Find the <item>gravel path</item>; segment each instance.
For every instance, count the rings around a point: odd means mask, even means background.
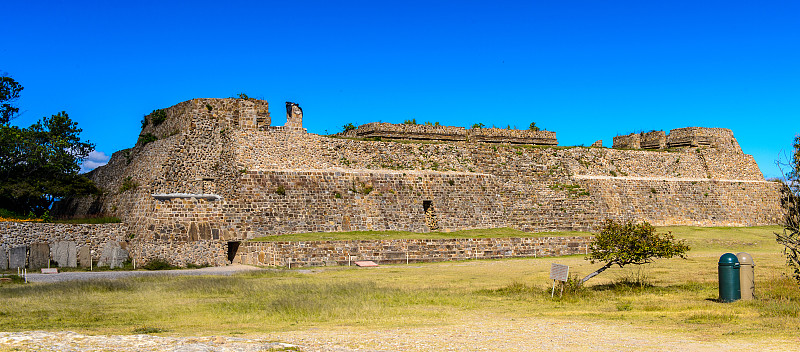
[[[78,280],[111,279],[138,276],[167,275],[231,275],[235,273],[249,271],[266,270],[260,268],[244,265],[229,265],[220,267],[212,267],[197,269],[166,270],[148,271],[106,271],[72,272],[65,272],[54,274],[28,273],[28,281],[33,282],[45,282],[49,283],[56,282]]]
[[[93,336],[67,332],[30,332],[0,333],[0,351],[22,350],[29,351],[174,351],[180,352],[201,351],[228,351],[247,352],[294,349],[312,352],[397,351],[652,351],[721,351],[728,350],[751,351],[800,351],[800,339],[755,341],[732,338],[712,341],[702,336],[668,334],[639,329],[623,323],[573,321],[553,318],[515,318],[479,317],[472,321],[432,327],[385,329],[351,328],[312,329],[299,331],[268,333],[255,337],[243,338],[219,336],[195,337],[167,337],[147,335],[129,335]]]

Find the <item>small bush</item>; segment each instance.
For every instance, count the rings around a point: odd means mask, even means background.
[[[159,139],[156,136],[151,133],[147,133],[145,134],[140,134],[138,142],[143,146],[147,144],[155,141]]]
[[[134,329],[133,328],[133,333],[136,334],[149,334],[165,332],[166,330],[160,328],[152,327],[142,326]]]
[[[142,267],[143,269],[150,270],[167,270],[176,269],[177,267],[173,265],[162,259],[153,259],[143,266]]]
[[[281,185],[276,188],[275,193],[282,196],[285,196],[286,192],[285,187]]]
[[[167,117],[166,111],[162,109],[157,109],[159,110],[155,110],[150,114],[151,118],[150,119],[154,126],[158,126],[159,125],[165,121]]]
[[[137,182],[133,180],[131,176],[127,176],[124,180],[121,186],[120,185],[119,193],[123,193],[129,190],[133,190],[139,187]]]
[[[409,119],[411,120],[406,120],[402,123],[404,124],[411,125],[416,125],[417,123],[415,119]]]
[[[349,123],[344,125],[343,126],[343,132],[346,132],[351,130],[355,130],[356,128],[356,127],[353,123]]]
[[[187,262],[186,264],[186,268],[191,269],[197,269],[204,268],[212,266],[208,264],[207,263],[201,264],[196,264]]]
[[[148,122],[147,116],[144,116],[141,122],[141,128],[145,128],[148,125],[149,121]]]
[[[213,106],[209,104],[206,104],[205,106],[208,111],[211,112],[213,110]]]
[[[472,129],[480,129],[485,127],[486,126],[482,123],[476,123],[472,125]]]
[[[531,122],[531,124],[529,126],[529,130],[532,131],[539,131],[540,129],[541,128],[537,127],[535,122]]]

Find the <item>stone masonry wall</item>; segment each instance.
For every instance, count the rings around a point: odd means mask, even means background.
[[[134,237],[131,241],[132,254],[143,260],[162,257],[176,264],[197,263],[225,264],[227,243],[261,236],[302,232],[362,230],[430,231],[433,224],[444,230],[509,226],[526,231],[591,230],[605,218],[646,220],[659,225],[692,224],[707,226],[733,226],[776,223],[783,211],[778,202],[781,185],[765,181],[752,157],[729,147],[653,151],[574,147],[549,147],[453,141],[367,141],[307,134],[304,129],[267,126],[266,102],[229,99],[194,99],[167,109],[167,118],[160,126],[147,126],[143,131],[159,135],[157,141],[115,153],[108,165],[89,174],[105,192],[102,196],[71,200],[62,207],[75,214],[105,213],[123,218]],[[728,129],[707,129],[699,131],[726,138]],[[655,133],[648,143],[661,144],[661,134]],[[433,213],[425,214],[426,201],[432,201]]]
[[[496,238],[420,240],[414,239],[400,240],[358,241],[312,241],[290,242],[245,242],[240,247],[235,261],[245,264],[256,265],[285,266],[308,266],[347,265],[349,261],[370,260],[380,264],[391,264],[476,259],[492,259],[522,257],[539,257],[583,254],[587,252],[591,237],[534,237],[532,238]]]
[[[75,241],[79,252],[83,246],[88,246],[94,251],[93,260],[99,259],[105,244],[110,241],[117,241],[125,245],[129,239],[128,227],[124,223],[104,224],[69,224],[22,222],[0,222],[0,250],[7,250],[20,246],[30,246],[35,243],[46,243],[50,244],[60,241]]]
[[[463,127],[408,124],[397,124],[372,122],[358,127],[357,129],[339,135],[343,137],[374,138],[416,140],[461,141],[496,143],[528,144],[537,145],[557,145],[556,133],[551,131],[539,131],[492,128],[475,128],[467,130]]]
[[[618,149],[654,149],[677,148],[691,148],[696,147],[715,148],[730,153],[743,153],[731,130],[723,128],[687,127],[686,128],[672,129],[668,135],[661,131],[656,131],[637,133],[614,137],[613,142],[613,148]]]

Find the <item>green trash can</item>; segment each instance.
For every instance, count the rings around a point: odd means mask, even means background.
[[[736,255],[729,253],[725,253],[720,257],[718,265],[719,283],[719,300],[724,303],[732,302],[741,299],[740,276],[740,264]]]

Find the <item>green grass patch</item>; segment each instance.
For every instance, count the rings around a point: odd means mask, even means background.
[[[77,224],[95,224],[116,223],[120,223],[121,219],[114,217],[109,216],[107,217],[97,217],[83,218],[69,219],[57,220],[51,221],[54,223]]]
[[[560,232],[543,232],[535,233],[522,231],[509,228],[496,228],[492,229],[478,229],[447,232],[424,232],[426,233],[403,231],[361,231],[339,232],[326,232],[291,234],[261,237],[249,240],[259,242],[292,241],[334,241],[357,240],[383,240],[406,239],[451,239],[474,238],[514,238],[547,237],[590,236],[589,232],[570,231]]]

